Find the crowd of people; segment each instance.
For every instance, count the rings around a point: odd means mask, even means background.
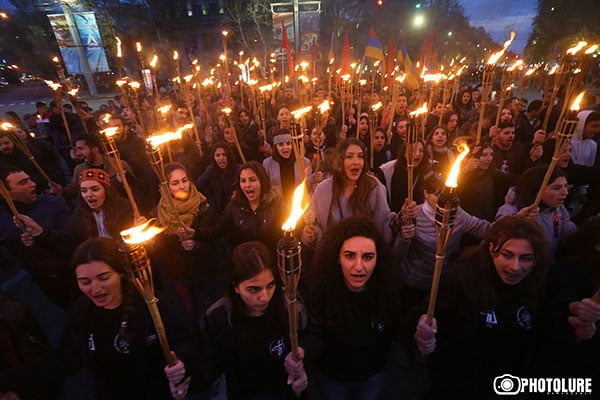
[[[591,377],[594,384],[600,380],[594,361],[600,350],[596,329],[600,308],[594,296],[600,285],[600,116],[594,95],[585,95],[575,136],[561,155],[546,187],[541,185],[554,150],[558,113],[567,98],[553,107],[546,130],[540,129],[549,104],[507,96],[500,113],[489,101],[482,120],[482,142],[474,144],[480,116],[481,94],[477,87],[465,85],[448,105],[435,97],[417,142],[407,142],[409,112],[423,104],[421,91],[401,91],[396,99],[389,99],[372,132],[370,106],[380,100],[379,90],[365,90],[360,100],[328,93],[320,85],[307,95],[287,86],[265,96],[263,119],[244,106],[253,102],[234,84],[216,98],[210,92],[187,103],[184,96],[142,97],[138,103],[118,96],[95,111],[81,100],[76,114],[66,103],[64,119],[56,103],[38,103],[34,113],[21,116],[9,111],[4,118],[13,126],[0,131],[0,179],[7,190],[0,203],[0,271],[25,270],[49,300],[70,313],[60,344],[50,347],[41,326],[23,304],[0,291],[0,399],[59,399],[65,378],[87,368],[96,399],[290,399],[296,397],[314,399],[441,398],[485,399],[506,388],[494,386],[495,377],[510,374],[518,376]],[[147,244],[160,309],[172,352],[168,365],[145,302],[127,277],[128,266],[119,232],[155,217],[165,231]],[[299,347],[291,349],[285,293],[275,255],[294,189],[305,179],[310,206],[295,231],[302,244],[302,271],[296,307]],[[436,257],[436,212],[446,177],[458,153],[458,142],[472,146],[458,181],[459,210],[448,242],[434,319],[426,316]],[[162,184],[147,159],[145,137],[160,131],[174,131],[191,122],[197,127],[162,148],[166,181]],[[107,149],[104,128],[116,127],[114,138],[123,169]],[[298,126],[290,114],[305,101],[314,106]],[[172,105],[165,119],[156,112],[158,105]],[[317,106],[330,97],[333,109],[317,111]],[[126,182],[131,186],[135,204],[128,200]],[[33,156],[29,157],[16,143],[25,143]]]

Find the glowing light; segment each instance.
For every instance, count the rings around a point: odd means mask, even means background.
[[[587,55],[592,54],[596,52],[599,46],[598,44],[593,44],[595,45],[591,45],[588,49],[586,49],[584,53]]]
[[[157,220],[154,218],[149,220],[145,223],[141,225],[135,226],[129,229],[121,231],[120,234],[124,242],[128,244],[138,244],[143,243],[151,239],[165,230],[165,228],[156,226]]]
[[[306,113],[312,110],[312,106],[308,106],[291,112],[292,116],[297,119],[300,118]]]
[[[295,188],[293,196],[292,207],[290,215],[286,221],[282,226],[282,230],[287,232],[292,231],[295,229],[297,222],[302,216],[308,207],[308,202],[303,202],[305,190],[305,184],[306,180],[303,180],[302,183]]]
[[[457,157],[451,169],[445,184],[446,187],[455,188],[457,187],[457,181],[460,170],[461,163],[466,156],[470,150],[467,145],[462,145],[464,146],[459,146],[459,150],[460,154]]]
[[[423,105],[418,109],[417,109],[409,114],[411,116],[418,116],[420,115],[428,112],[428,108],[427,103],[423,103]]]
[[[579,111],[580,109],[580,104],[583,98],[585,91],[582,91],[575,99],[573,103],[570,108],[571,111]]]
[[[2,122],[0,125],[0,129],[5,130],[3,131],[8,131],[14,129],[15,127],[14,125],[8,122]]]
[[[142,49],[142,47],[141,42],[137,42],[135,43],[136,47],[136,51],[139,53],[141,53]]]
[[[110,137],[116,134],[120,128],[121,127],[115,126],[113,127],[108,127],[105,129],[100,131],[100,133],[104,134],[106,137]]]
[[[330,109],[330,105],[328,100],[326,100],[318,106],[318,110],[319,109],[321,113],[323,113],[328,110]]]
[[[516,32],[514,31],[510,31],[510,39],[505,42],[503,46],[503,49],[493,54],[492,55],[488,60],[487,64],[496,64],[498,61],[504,54],[513,41],[516,36]]]
[[[69,95],[74,97],[78,94],[79,88],[75,88],[69,91],[68,92]]]
[[[121,58],[122,57],[121,42],[120,38],[117,36],[115,37],[117,48],[117,57]]]
[[[568,49],[567,48],[566,54],[569,55],[574,55],[587,45],[587,42],[583,41],[579,41],[576,45]]]
[[[149,64],[153,70],[156,67],[158,59],[158,55],[154,54]]]
[[[59,83],[56,83],[52,81],[46,80],[43,81],[54,91],[58,90],[58,89],[63,86]]]
[[[133,81],[129,83],[130,88],[131,87],[135,90],[139,89],[141,87],[140,83],[136,81]]]
[[[173,60],[176,61],[179,59],[179,55],[177,50],[174,50],[173,53]]]

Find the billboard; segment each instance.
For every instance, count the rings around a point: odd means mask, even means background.
[[[305,56],[309,55],[312,50],[312,46],[318,42],[320,13],[320,1],[308,1],[299,3],[300,41],[300,52]],[[285,28],[293,52],[295,40],[294,29],[293,3],[271,3],[274,39],[276,44],[281,43],[282,33],[281,31],[282,21]]]
[[[105,72],[110,71],[98,28],[95,17],[94,12],[81,12],[72,14],[79,34],[82,45],[92,72]],[[83,72],[76,46],[64,14],[50,14],[48,17],[56,38],[67,72],[71,74],[79,74]]]

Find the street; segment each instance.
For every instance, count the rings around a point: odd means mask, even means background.
[[[14,85],[10,85],[0,90],[0,116],[9,111],[14,111],[21,117],[27,113],[32,113],[36,112],[35,103],[41,101],[48,103],[54,99],[51,91],[43,81],[30,81],[18,86]],[[91,99],[88,94],[85,92],[80,94],[79,99],[87,102],[95,111],[102,104],[106,104],[107,100],[113,98],[116,93],[112,94],[105,94]],[[69,103],[68,99],[64,99],[64,103]]]

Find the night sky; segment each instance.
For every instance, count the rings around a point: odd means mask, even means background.
[[[509,38],[509,30],[516,30],[517,36],[509,50],[522,54],[522,52],[527,43],[532,27],[532,21],[537,12],[537,4],[536,0],[461,0],[464,6],[466,15],[470,18],[471,25],[477,27],[482,25],[495,41],[502,43]]]

